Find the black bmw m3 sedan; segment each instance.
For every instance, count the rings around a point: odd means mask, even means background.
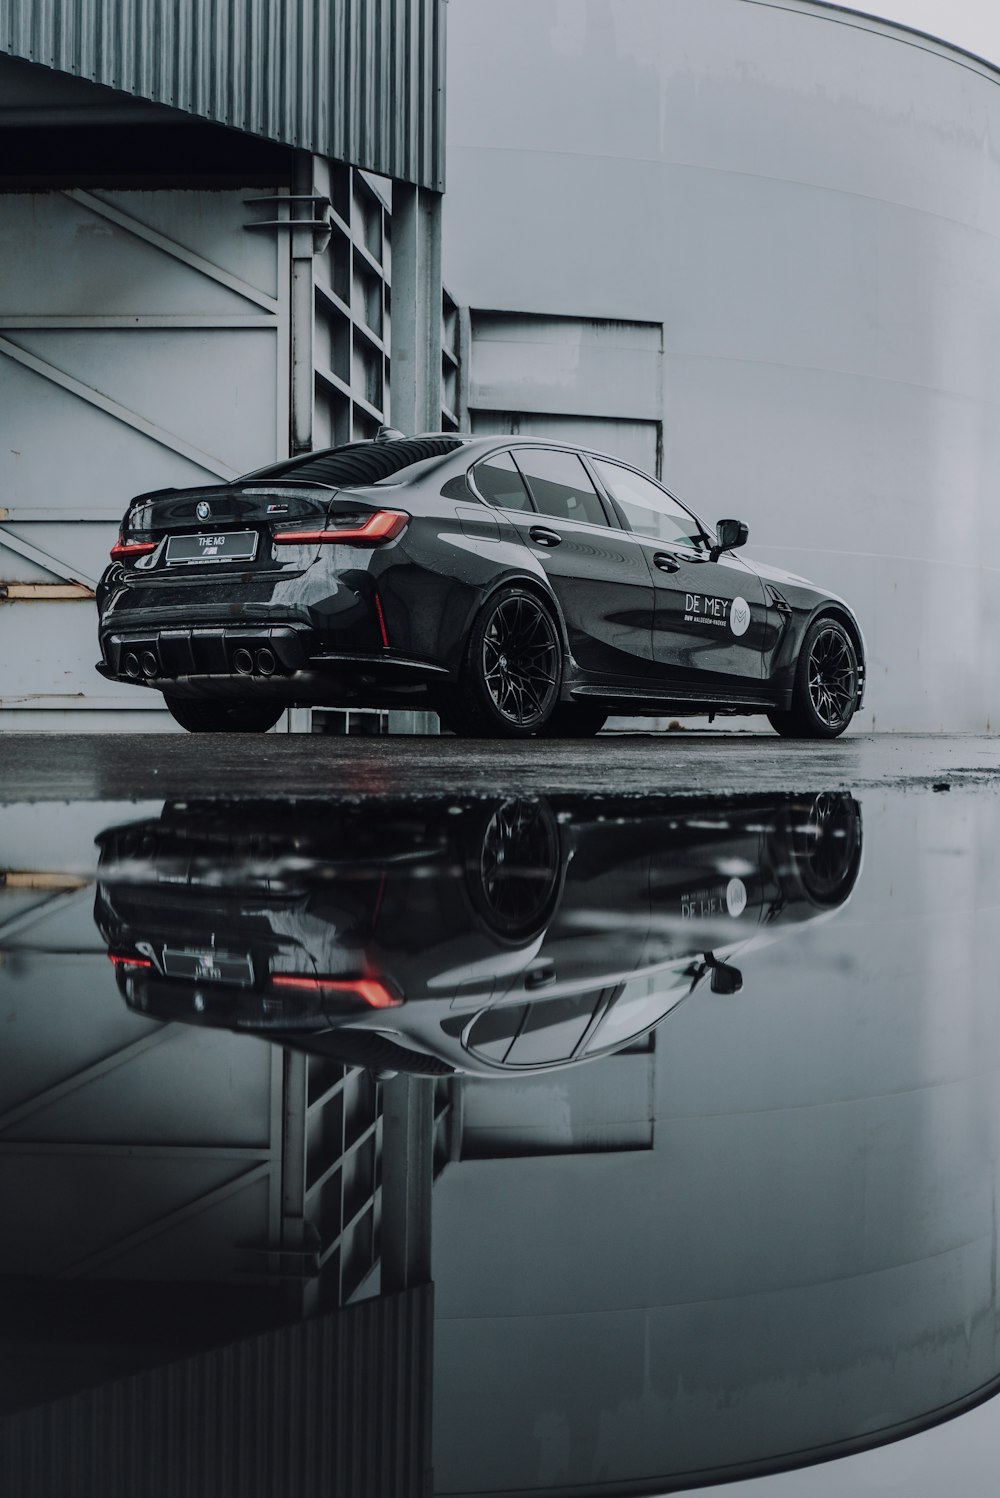
[[[656,481],[614,457],[552,441],[525,437],[430,434],[409,438],[382,432],[378,438],[301,456],[213,487],[151,491],[131,501],[98,591],[101,675],[160,691],[174,718],[189,731],[265,731],[291,706],[431,708],[456,733],[480,737],[583,736],[598,732],[609,714],[698,716],[764,714],[782,735],[831,738],[843,733],[864,697],[864,638],[845,601],[787,573],[749,562],[737,553],[747,540],[747,525],[727,518],[711,529]]]

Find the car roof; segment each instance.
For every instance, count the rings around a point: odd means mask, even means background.
[[[490,434],[455,431],[449,432],[421,432],[408,441],[429,438],[449,438],[462,442],[465,446],[485,450],[498,447],[525,446],[560,449],[572,452],[582,452],[594,457],[631,467],[638,467],[626,459],[585,443],[566,441],[552,437],[529,434],[494,433]]]

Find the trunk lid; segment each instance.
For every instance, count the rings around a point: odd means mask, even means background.
[[[318,491],[311,486],[281,485],[226,485],[215,488],[163,491],[138,497],[130,505],[125,518],[125,532],[136,540],[159,540],[172,534],[196,534],[205,532],[249,529],[268,530],[288,524],[320,524],[325,520],[332,497],[331,491]]]

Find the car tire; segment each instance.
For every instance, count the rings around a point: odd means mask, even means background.
[[[781,736],[832,739],[843,733],[853,718],[857,696],[859,672],[856,648],[847,630],[836,619],[824,617],[812,623],[804,638],[796,667],[791,710],[768,712],[770,724]]]
[[[558,703],[544,728],[540,732],[540,736],[555,738],[590,738],[599,733],[607,721],[607,712],[603,709],[586,704],[572,703]]]
[[[846,793],[826,792],[816,796],[810,807],[798,803],[782,811],[778,817],[772,856],[775,867],[787,871],[794,881],[786,894],[792,900],[807,899],[818,908],[833,908],[843,904],[856,882],[861,863],[862,843],[862,811],[854,797]]]
[[[542,732],[558,705],[562,668],[562,650],[558,626],[550,607],[534,593],[518,586],[499,589],[484,604],[470,629],[460,683],[443,716],[448,726],[462,736],[523,739]]]
[[[558,820],[548,802],[516,798],[470,813],[463,826],[466,885],[474,913],[490,935],[505,945],[516,947],[538,939],[547,927],[559,902],[566,874]]]
[[[276,724],[285,709],[284,705],[270,702],[257,703],[175,698],[164,694],[165,704],[173,717],[186,731],[206,733],[266,732]]]

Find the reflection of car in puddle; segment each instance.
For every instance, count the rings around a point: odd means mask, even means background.
[[[730,995],[742,986],[735,960],[782,930],[837,909],[853,890],[861,859],[861,810],[850,795],[828,795],[802,800],[645,806],[627,801],[514,800],[371,807],[333,803],[181,803],[166,806],[160,818],[102,833],[96,917],[128,1005],[152,1016],[254,1031],[358,1066],[432,1074],[510,1075],[571,1064],[619,1050],[650,1030],[700,984]]]

